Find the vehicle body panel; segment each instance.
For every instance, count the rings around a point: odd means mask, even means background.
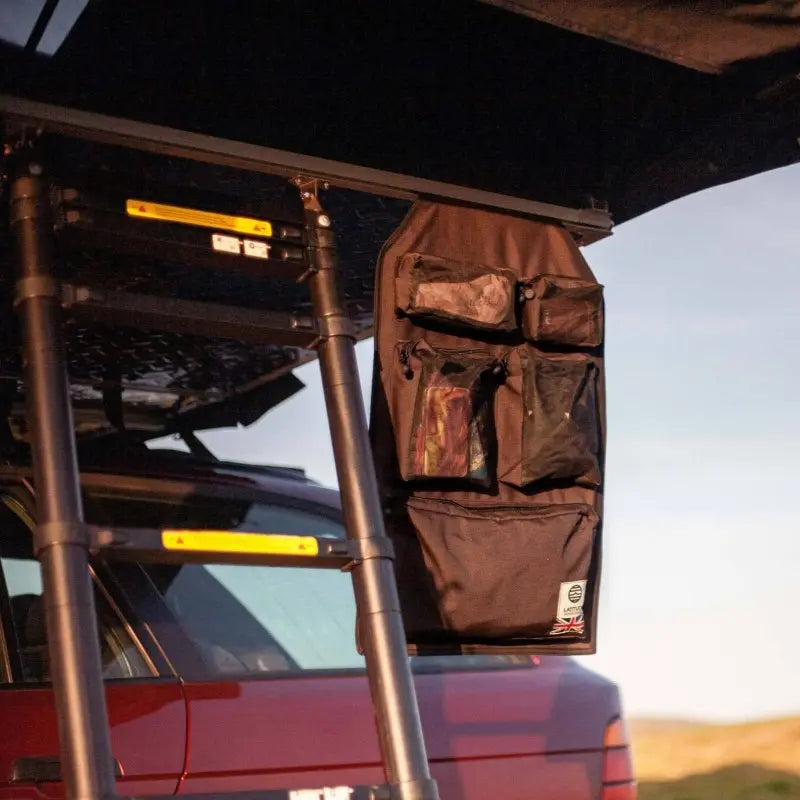
[[[124,795],[193,794],[293,787],[382,783],[384,778],[366,675],[358,670],[257,674],[221,678],[201,677],[196,656],[176,625],[153,616],[152,596],[147,605],[145,589],[129,592],[132,565],[109,566],[97,571],[100,581],[115,580],[114,593],[124,591],[136,617],[130,625],[161,671],[174,669],[181,678],[120,681],[109,683],[107,692],[114,754],[125,771],[119,789]],[[431,768],[447,800],[525,800],[545,786],[549,800],[596,800],[601,792],[605,727],[621,713],[618,690],[611,682],[583,668],[577,660],[549,656],[501,669],[440,670],[436,661],[419,657],[415,679]],[[303,479],[226,465],[176,466],[159,470],[149,466],[115,473],[85,473],[84,485],[87,489],[186,499],[200,494],[241,495],[340,519],[338,494]],[[18,757],[58,753],[52,694],[47,688],[0,689],[0,730],[19,729],[20,735],[0,740],[0,777],[9,775],[12,762]],[[60,796],[62,784],[0,785],[0,798]],[[10,480],[18,485],[19,471]]]
[[[544,781],[567,798],[590,798],[601,783],[603,734],[606,723],[621,712],[614,685],[565,658],[542,659],[540,666],[532,668],[416,675],[415,680],[428,753],[444,797],[462,798],[530,796],[526,776]],[[183,792],[198,793],[235,789],[252,790],[299,784],[322,769],[327,783],[367,783],[381,778],[380,758],[366,679],[363,675],[319,678],[255,679],[229,684],[228,697],[220,697],[220,683],[189,683],[186,688],[190,712],[190,749]],[[493,785],[487,775],[496,773],[500,782]]]
[[[178,679],[109,681],[106,692],[113,754],[120,766],[122,775],[118,779],[118,792],[124,796],[174,793],[183,770],[186,747],[186,705]],[[0,690],[0,744],[0,781],[9,780],[15,760],[24,757],[57,756],[59,749],[53,692],[48,688],[11,687]],[[0,797],[64,797],[63,783],[50,783],[5,785],[0,782]]]

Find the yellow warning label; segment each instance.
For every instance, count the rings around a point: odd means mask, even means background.
[[[161,535],[163,548],[170,550],[214,552],[223,553],[304,556],[312,557],[318,555],[318,544],[315,537],[278,534],[247,533],[207,530],[163,530]]]
[[[240,233],[265,237],[272,237],[272,225],[269,221],[245,217],[233,216],[214,212],[210,212],[134,199],[127,199],[126,204],[126,211],[129,216],[195,226],[234,231]]]

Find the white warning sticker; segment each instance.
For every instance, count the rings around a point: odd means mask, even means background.
[[[349,800],[352,796],[354,791],[352,787],[345,786],[337,787],[324,787],[320,789],[305,789],[291,790],[289,793],[290,800]]]
[[[558,601],[557,618],[563,620],[567,620],[582,615],[584,605],[587,581],[585,580],[562,582],[560,588]]]
[[[241,240],[235,237],[214,233],[211,238],[213,249],[217,251],[232,253],[237,255],[241,253],[241,248],[242,244]]]
[[[243,243],[244,247],[244,255],[252,257],[265,259],[269,258],[270,245],[265,242],[245,239]]]

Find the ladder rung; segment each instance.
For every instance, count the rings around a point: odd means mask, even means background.
[[[105,290],[91,287],[64,284],[62,288],[62,301],[64,308],[77,317],[110,324],[201,336],[209,338],[227,338],[255,344],[270,344],[310,348],[320,336],[314,317],[274,311],[264,311],[211,303],[184,300],[166,297]]]
[[[57,232],[59,241],[68,248],[104,249],[186,262],[194,266],[249,273],[264,277],[297,279],[309,269],[304,224],[301,220],[291,221],[281,220],[285,215],[276,209],[277,216],[268,211],[269,233],[226,228],[226,220],[239,220],[226,211],[214,212],[145,201],[146,206],[164,210],[170,209],[182,213],[143,217],[126,213],[127,206],[133,202],[129,195],[91,193],[79,188],[65,188],[57,192],[57,209],[60,226]],[[219,238],[226,244],[221,246],[214,241]]]
[[[360,542],[343,539],[298,535],[202,530],[130,528],[112,528],[89,526],[92,551],[109,559],[156,563],[222,563],[270,566],[333,568],[342,569],[370,555],[392,558],[391,543],[387,538],[385,546],[376,548],[371,539],[367,548]]]

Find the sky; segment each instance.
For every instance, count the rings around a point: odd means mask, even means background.
[[[38,18],[44,8],[46,0],[0,0],[0,39],[22,46],[28,42]],[[47,25],[36,47],[36,51],[48,55],[53,55],[59,48],[88,3],[88,0],[59,0]]]
[[[583,664],[619,683],[628,715],[727,721],[800,714],[800,636],[795,614],[800,602],[800,528],[794,503],[800,494],[800,165],[689,196],[617,227],[613,236],[584,249],[584,254],[606,290],[606,365],[608,420],[604,553],[598,655],[581,658]],[[245,461],[298,465],[326,486],[337,484],[316,363],[296,371],[308,388],[249,428],[211,432],[203,438],[219,456]],[[362,383],[368,399],[373,342],[358,345]]]

